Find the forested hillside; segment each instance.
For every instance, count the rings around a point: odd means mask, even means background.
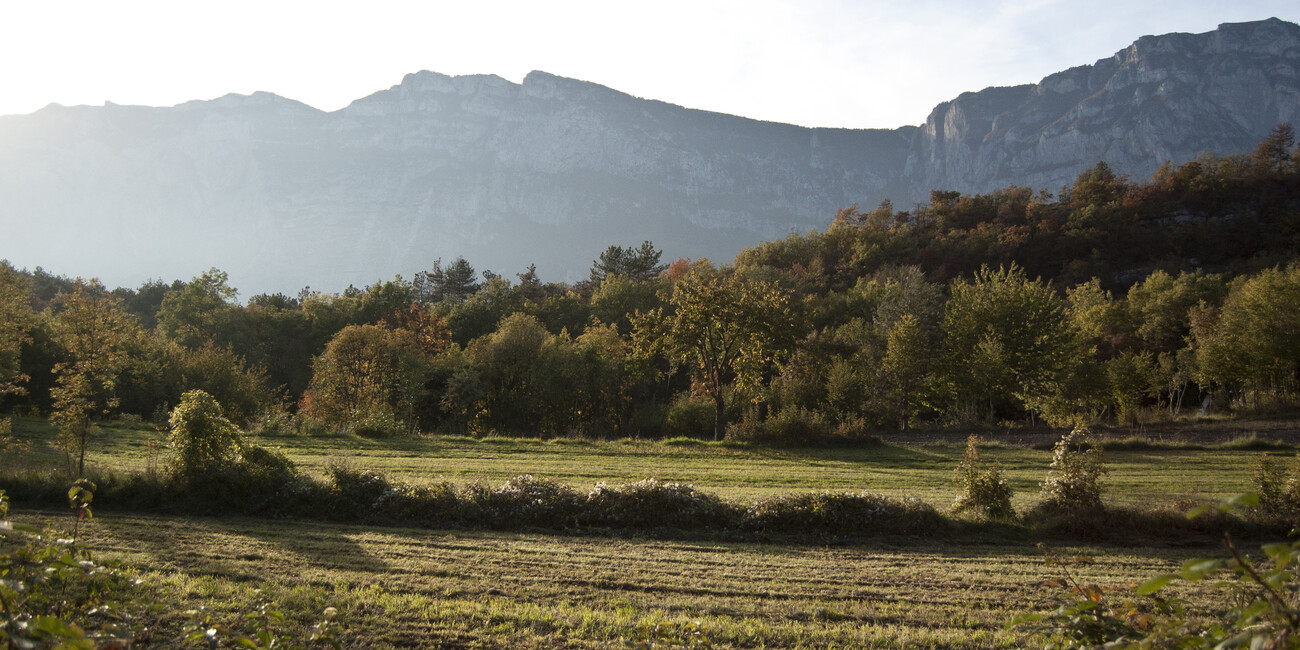
[[[1178,418],[1205,405],[1215,413],[1249,413],[1292,408],[1300,397],[1300,158],[1290,126],[1281,126],[1252,153],[1164,167],[1146,182],[1133,182],[1098,163],[1059,196],[1017,186],[978,196],[935,191],[928,204],[901,211],[886,202],[870,212],[847,207],[824,229],[745,249],[729,266],[703,259],[666,261],[652,243],[607,249],[581,284],[541,283],[532,270],[512,278],[477,270],[464,258],[339,294],[255,295],[240,303],[224,272],[215,269],[189,280],[110,290],[96,282],[0,265],[0,411],[52,415],[72,455],[83,451],[95,422],[112,416],[162,421],[187,389],[204,389],[242,426],[384,435],[424,432],[537,436],[719,436],[790,442],[832,436],[855,437],[898,429],[1011,423],[1136,422]]]

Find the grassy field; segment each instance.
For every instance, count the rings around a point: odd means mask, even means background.
[[[97,552],[135,566],[144,588],[171,608],[145,616],[161,638],[174,638],[184,621],[179,612],[202,605],[232,621],[264,600],[276,603],[300,629],[328,606],[338,607],[349,645],[361,647],[619,647],[639,629],[660,621],[701,622],[720,647],[1024,647],[1042,643],[1024,630],[1004,628],[1015,614],[1050,608],[1056,590],[1041,583],[1059,574],[1032,543],[989,537],[962,540],[893,538],[842,546],[739,543],[469,531],[437,531],[279,520],[160,517],[118,512],[104,502],[84,537]],[[619,485],[648,477],[687,482],[730,499],[749,502],[771,494],[816,490],[868,490],[895,496],[916,496],[945,510],[954,497],[953,473],[964,447],[956,441],[837,449],[780,449],[692,442],[598,442],[444,438],[385,439],[273,437],[255,442],[280,449],[309,473],[322,474],[330,462],[379,471],[411,485],[438,480],[501,482],[520,473],[551,478],[583,489],[601,481]],[[1194,448],[1129,443],[1107,451],[1106,503],[1150,507],[1217,498],[1249,489],[1249,463],[1258,452],[1243,444]],[[1074,569],[1082,579],[1117,587],[1170,570],[1187,557],[1222,553],[1202,539],[1189,547],[1059,548],[1062,553],[1092,555],[1094,562]],[[94,437],[88,462],[95,470],[146,471],[165,462],[158,431],[114,426]],[[982,452],[1008,469],[1021,511],[1033,504],[1051,456],[1045,448],[990,444]],[[49,446],[53,434],[42,421],[18,419],[14,432],[35,442],[29,454],[0,458],[0,472],[61,467],[64,457]],[[1183,593],[1200,609],[1223,602],[1205,586]],[[53,516],[25,510],[19,517],[35,522]],[[1293,456],[1295,449],[1281,446],[1269,453]]]
[[[417,486],[443,478],[459,482],[484,481],[495,484],[522,474],[554,479],[584,490],[598,482],[622,484],[649,478],[689,483],[729,499],[751,502],[773,494],[813,490],[867,490],[895,497],[914,496],[944,510],[954,499],[953,473],[964,449],[964,440],[916,445],[881,445],[853,448],[782,449],[697,442],[537,440],[530,439],[435,437],[383,440],[357,438],[277,436],[253,440],[258,444],[282,450],[305,471],[321,476],[330,463],[346,463],[356,468],[382,471],[391,479]],[[1249,489],[1249,464],[1258,452],[1247,445],[1223,445],[1200,448],[1153,445],[1143,449],[1111,449],[1105,454],[1109,473],[1105,479],[1108,504],[1153,507],[1189,500],[1214,500]],[[92,440],[87,465],[97,470],[142,471],[165,462],[165,447],[149,447],[149,441],[163,442],[162,434],[147,428],[106,428]],[[1050,449],[990,444],[981,454],[1002,464],[1016,492],[1015,505],[1021,510],[1033,505],[1050,462]],[[41,420],[16,419],[17,435],[35,441],[31,455],[1,465],[62,467],[63,455],[52,448],[53,431]],[[1294,447],[1269,450],[1278,455],[1295,454]]]
[[[639,628],[661,621],[701,622],[719,647],[780,647],[983,648],[1032,646],[1036,639],[1024,630],[1005,628],[1015,614],[1048,608],[1055,590],[1041,584],[1058,573],[1036,548],[1016,545],[949,544],[901,539],[872,546],[817,548],[803,547],[374,528],[310,522],[237,519],[185,519],[111,514],[95,518],[83,538],[102,555],[121,559],[138,569],[137,578],[172,612],[149,621],[159,638],[174,638],[186,618],[176,613],[202,605],[230,622],[262,601],[273,602],[301,627],[327,606],[337,607],[350,644],[366,647],[621,647]],[[1079,578],[1112,587],[1168,570],[1199,549],[1058,549],[1093,556],[1093,563],[1076,568]],[[1209,603],[1207,593],[1188,594],[1198,603]]]

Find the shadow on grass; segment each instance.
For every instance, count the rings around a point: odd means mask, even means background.
[[[231,579],[237,582],[274,579],[281,576],[269,575],[266,570],[254,572],[253,567],[277,567],[281,570],[298,565],[367,573],[387,573],[391,567],[383,560],[368,553],[364,546],[349,536],[344,527],[307,521],[254,519],[241,517],[223,518],[134,515],[129,518],[118,518],[108,514],[97,519],[97,523],[140,552],[148,554],[154,563],[172,565],[188,573]],[[193,539],[198,537],[204,544],[178,545],[178,538]],[[281,562],[266,562],[268,557],[283,556]]]

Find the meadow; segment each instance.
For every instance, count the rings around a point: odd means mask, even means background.
[[[1042,646],[1037,631],[1006,626],[1016,614],[1050,609],[1062,590],[1043,584],[1067,570],[1078,580],[1116,588],[1174,569],[1188,557],[1223,554],[1211,536],[1102,545],[1053,540],[1058,555],[1081,558],[1070,567],[1049,566],[1041,549],[1018,528],[976,527],[948,537],[895,535],[820,543],[738,541],[717,537],[617,531],[608,534],[430,529],[282,519],[184,517],[128,512],[102,501],[81,535],[91,549],[130,567],[149,600],[169,606],[133,615],[167,646],[185,624],[206,617],[238,628],[264,602],[284,613],[283,631],[300,634],[327,607],[337,608],[345,645],[360,647],[629,647],[656,625],[701,625],[716,647],[898,647],[974,648]],[[278,448],[308,473],[324,474],[331,462],[381,471],[395,481],[411,484],[436,481],[499,483],[519,474],[531,474],[585,489],[598,482],[623,484],[649,477],[687,482],[732,501],[751,502],[765,496],[821,490],[860,490],[920,498],[945,511],[956,494],[952,476],[964,446],[960,440],[834,448],[780,449],[689,441],[588,441],[434,437],[386,439],[278,436],[258,438],[257,443]],[[1156,509],[1212,500],[1249,489],[1249,464],[1261,448],[1285,457],[1296,448],[1255,439],[1223,444],[1160,444],[1121,440],[1107,452],[1106,505]],[[165,458],[158,431],[138,425],[108,427],[92,441],[91,473],[156,471]],[[1018,511],[1032,506],[1051,456],[1045,444],[995,443],[981,450],[1009,470]],[[64,460],[48,446],[52,432],[40,420],[16,419],[15,432],[35,442],[28,453],[0,460],[0,472],[56,471]],[[1197,611],[1211,611],[1223,603],[1210,584],[1175,587]],[[64,513],[27,509],[15,501],[17,519],[32,523],[65,520]]]

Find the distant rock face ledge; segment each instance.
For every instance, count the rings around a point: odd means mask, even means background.
[[[911,145],[906,172],[915,199],[933,187],[979,193],[1012,184],[1054,190],[1073,180],[1080,170],[1100,160],[1136,178],[1146,178],[1165,161],[1184,162],[1206,151],[1224,154],[1249,150],[1278,123],[1296,121],[1300,105],[1300,26],[1271,18],[1262,22],[1223,25],[1210,33],[1145,36],[1112,57],[1057,73],[1036,84],[966,93],[935,108]]]
[[[699,111],[638,98],[595,84],[533,71],[519,85],[489,74],[453,77],[426,71],[406,75],[401,83],[329,113],[266,92],[190,102],[172,108],[52,106],[27,116],[0,117],[0,222],[9,231],[0,253],[15,263],[132,285],[148,277],[189,277],[212,265],[226,269],[245,295],[269,290],[290,292],[306,284],[329,290],[425,269],[435,257],[467,256],[476,266],[510,274],[534,262],[543,277],[577,279],[605,246],[652,240],[669,255],[729,260],[741,247],[827,224],[837,209],[855,203],[869,207],[888,197],[901,207],[927,199],[931,188],[983,192],[1013,184],[1056,191],[1098,160],[1140,179],[1168,160],[1181,163],[1206,151],[1229,153],[1249,150],[1279,122],[1296,121],[1300,106],[1300,25],[1272,20],[1220,26],[1215,32],[1144,37],[1113,57],[1051,75],[1037,84],[968,92],[935,108],[923,126],[886,130],[812,129]]]

